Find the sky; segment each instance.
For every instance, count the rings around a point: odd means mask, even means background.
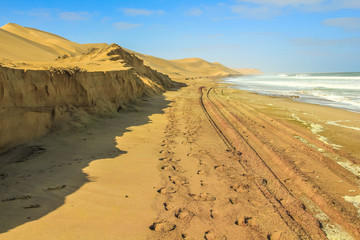
[[[12,22],[23,26],[35,28],[56,34],[78,43],[116,43],[123,47],[142,53],[168,59],[177,59],[193,57],[199,57],[211,62],[219,62],[229,67],[238,68],[257,68],[267,73],[329,72],[360,71],[360,0],[209,0],[205,1],[195,0],[164,0],[114,1],[104,0],[100,1],[90,0],[85,1],[67,0],[58,1],[44,0],[34,1],[0,0],[0,26]]]

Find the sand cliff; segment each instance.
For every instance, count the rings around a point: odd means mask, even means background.
[[[89,114],[99,116],[108,115],[126,108],[126,104],[136,102],[143,97],[158,94],[171,87],[176,85],[168,76],[160,73],[143,64],[142,60],[131,54],[114,44],[82,56],[82,63],[70,57],[64,60],[48,64],[20,64],[16,62],[7,62],[0,66],[0,101],[1,105],[0,112],[0,153],[32,139],[46,134],[52,127],[64,122],[85,122]],[[108,69],[99,67],[100,63],[104,64],[113,67]],[[92,69],[93,64],[104,70],[96,70]]]

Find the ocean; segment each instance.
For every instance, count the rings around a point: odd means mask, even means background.
[[[240,89],[267,95],[291,97],[298,101],[333,107],[355,112],[360,112],[360,72],[346,72],[344,73],[312,73],[290,74],[262,75],[248,76],[225,78],[224,82],[233,84],[234,88]]]

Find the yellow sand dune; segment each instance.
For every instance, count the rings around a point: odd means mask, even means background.
[[[167,74],[171,77],[175,78],[194,77],[211,77],[218,76],[237,75],[241,74],[241,72],[231,69],[219,63],[211,63],[200,58],[190,58],[175,60],[168,60],[152,56],[139,53],[129,50],[129,51],[134,53],[135,55],[144,60],[144,63],[154,69],[163,73]]]
[[[12,61],[39,62],[48,62],[55,66],[63,63],[67,66],[71,63],[78,62],[78,65],[84,65],[86,60],[87,68],[89,68],[89,60],[97,60],[99,56],[95,58],[90,59],[87,54],[90,49],[94,48],[103,49],[109,45],[105,43],[81,44],[68,40],[60,36],[33,28],[24,27],[14,23],[9,23],[0,28],[0,58],[10,59]],[[246,75],[249,71],[245,71],[229,68],[219,63],[211,63],[199,58],[190,58],[175,60],[168,60],[135,52],[131,50],[127,50],[143,60],[145,64],[160,72],[168,75],[173,78],[191,78],[235,75],[241,74]],[[102,58],[102,64],[94,64],[96,71],[100,68],[109,69],[108,63],[113,65],[109,68],[114,69],[114,61],[106,61]],[[71,60],[53,62],[63,55],[72,56]],[[31,64],[27,64],[28,69]]]
[[[0,57],[14,60],[27,61],[38,61],[45,62],[54,61],[59,56],[65,55],[70,55],[72,56],[77,54],[86,52],[90,48],[96,47],[101,48],[108,44],[82,44],[76,43],[54,34],[32,28],[24,27],[14,23],[9,23],[0,28]]]

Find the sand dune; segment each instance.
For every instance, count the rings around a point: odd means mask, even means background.
[[[50,48],[35,42],[31,41],[19,36],[4,30],[0,27],[0,46],[1,58],[5,58],[18,60],[29,61],[42,61],[51,60],[55,59],[56,55],[52,52]],[[26,49],[26,51],[23,50]]]
[[[102,43],[98,44],[82,44],[76,43],[54,34],[32,28],[24,27],[14,23],[8,23],[0,28],[0,57],[25,61],[40,61],[44,62],[53,61],[59,56],[66,55],[74,55],[85,52],[90,48],[96,47],[101,48],[107,45]]]
[[[241,72],[229,68],[219,63],[211,63],[204,60],[200,58],[190,58],[175,60],[168,60],[152,56],[139,53],[129,50],[129,51],[134,53],[135,55],[144,60],[144,63],[152,68],[157,70],[168,75],[173,78],[179,78],[210,77],[222,76],[235,75],[241,75]]]
[[[256,75],[263,74],[263,72],[258,69],[252,68],[246,68],[242,69],[232,69],[234,70],[241,73],[243,75]]]
[[[109,46],[105,43],[80,44],[66,39],[60,36],[50,33],[32,28],[24,27],[14,23],[9,23],[0,28],[0,59],[4,58],[17,61],[36,62],[51,62],[53,66],[55,61],[59,56],[61,57],[65,55],[74,57],[71,62],[89,60],[89,56],[84,57],[83,54],[94,48],[100,49]],[[243,75],[252,74],[253,71],[232,69],[225,66],[219,63],[211,63],[200,58],[190,58],[174,60],[168,60],[136,52],[131,50],[126,50],[144,60],[145,64],[158,71],[168,75],[173,78],[215,77],[233,75]],[[108,67],[105,62],[101,67]],[[56,66],[59,66],[59,62],[57,62]],[[40,68],[38,64],[36,68]]]

